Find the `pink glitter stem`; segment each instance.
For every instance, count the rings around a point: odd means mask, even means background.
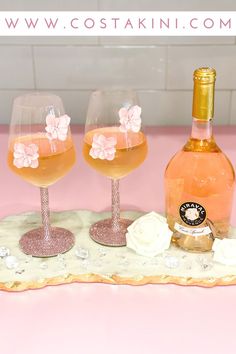
[[[112,179],[112,230],[116,232],[118,232],[120,228],[120,203],[119,184],[119,180],[117,179]]]
[[[49,241],[49,240],[51,237],[50,217],[49,203],[49,199],[48,188],[46,188],[40,187],[41,205],[41,210],[42,220],[44,232],[44,237],[45,241]]]

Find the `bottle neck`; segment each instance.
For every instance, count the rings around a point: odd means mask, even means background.
[[[208,140],[212,139],[212,120],[200,120],[193,117],[192,126],[191,137],[192,139],[203,140]]]

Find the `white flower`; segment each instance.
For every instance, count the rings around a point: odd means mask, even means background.
[[[119,111],[120,124],[120,129],[122,132],[126,132],[130,131],[135,132],[139,132],[141,128],[141,116],[140,118],[141,112],[142,110],[140,106],[136,105],[135,106],[131,106],[131,107],[127,109],[128,108],[122,107]]]
[[[193,221],[197,219],[198,219],[199,215],[199,213],[197,209],[195,208],[190,208],[186,210],[185,214],[186,218],[192,221]]]
[[[169,248],[172,236],[172,232],[169,228],[165,218],[154,212],[151,212],[141,217],[136,220],[128,227],[126,235],[127,247],[133,250],[138,254],[148,257],[153,257],[157,255],[162,253]]]
[[[37,144],[33,144],[25,145],[22,143],[15,143],[14,146],[14,156],[13,165],[19,168],[27,167],[36,168],[40,165],[38,159],[39,155],[38,151],[39,149]]]
[[[236,239],[229,239],[225,238],[221,240],[216,238],[213,244],[212,249],[214,251],[213,260],[217,262],[221,263],[225,265],[236,265]]]
[[[47,131],[46,136],[47,136],[49,140],[57,139],[61,141],[65,141],[67,138],[70,122],[71,118],[67,115],[65,115],[58,117],[53,116],[55,115],[49,114],[46,118],[46,122],[47,126],[45,127],[46,133]]]

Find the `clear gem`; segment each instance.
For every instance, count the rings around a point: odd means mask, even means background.
[[[10,255],[10,251],[9,248],[3,246],[1,247],[0,248],[0,258],[2,258],[6,257]]]
[[[16,269],[18,267],[19,263],[16,257],[14,256],[7,256],[5,259],[5,264],[8,269]]]
[[[67,265],[65,262],[60,264],[60,269],[62,270],[66,269]]]
[[[24,270],[26,269],[21,268],[17,268],[19,269],[16,269],[15,273],[17,274],[21,274],[26,271]]]
[[[48,266],[47,262],[41,262],[40,264],[40,268],[44,270],[48,268]]]
[[[101,248],[98,249],[99,257],[105,257],[107,253],[105,249]]]
[[[57,258],[59,260],[57,261],[63,262],[65,258],[63,254],[58,254]]]
[[[164,261],[165,266],[171,269],[174,269],[179,267],[180,263],[178,258],[173,256],[165,256]]]
[[[212,260],[205,257],[204,257],[201,256],[197,257],[196,261],[199,265],[201,269],[201,270],[205,271],[209,270],[213,267],[213,263]]]
[[[75,250],[75,253],[76,257],[80,258],[81,259],[87,259],[89,256],[89,251],[86,249],[79,247]]]
[[[87,269],[87,268],[89,264],[88,260],[84,259],[85,260],[82,260],[81,264],[83,268]]]
[[[190,260],[186,260],[184,263],[184,266],[186,270],[191,270],[192,268],[192,262]]]
[[[25,261],[26,264],[30,263],[33,259],[33,257],[32,256],[28,256]]]

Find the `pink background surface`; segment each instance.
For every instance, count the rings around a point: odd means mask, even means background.
[[[172,285],[149,285],[137,287],[96,284],[72,284],[19,293],[0,292],[0,353],[39,354],[52,352],[59,353],[84,353],[88,354],[101,353],[113,354],[128,353],[142,354],[163,353],[234,353],[236,286],[210,288],[184,287]],[[149,147],[149,155],[144,164],[121,182],[121,201],[123,209],[131,209],[164,211],[163,175],[165,166],[169,159],[185,142],[190,128],[149,128],[147,131]],[[50,188],[51,206],[53,210],[70,209],[90,209],[98,211],[108,210],[110,206],[110,182],[88,167],[84,162],[81,155],[82,141],[82,128],[74,127],[74,138],[77,148],[77,164],[66,177]],[[39,209],[39,194],[36,188],[26,183],[9,171],[6,164],[7,146],[7,126],[0,129],[0,141],[1,153],[0,166],[1,176],[0,193],[1,197],[0,210],[0,217],[19,212]],[[216,127],[215,133],[218,144],[227,154],[235,166],[236,162],[236,127]],[[236,225],[235,202],[231,222]]]

